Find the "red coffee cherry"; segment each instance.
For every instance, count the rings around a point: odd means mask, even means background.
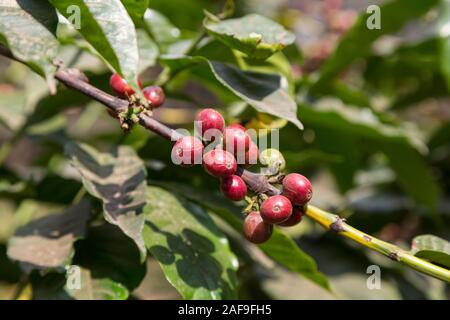
[[[259,154],[259,150],[257,144],[252,141],[250,145],[249,149],[245,154],[245,164],[246,166],[250,166],[257,163]]]
[[[305,206],[301,206],[299,207],[294,207],[291,216],[285,221],[281,223],[279,223],[279,226],[288,227],[290,227],[296,225],[301,222],[303,217],[305,213],[306,208]]]
[[[287,175],[284,179],[282,184],[283,184],[282,194],[288,198],[293,204],[298,206],[302,206],[308,203],[312,196],[312,187],[310,182],[307,178],[300,174],[296,173],[292,173]]]
[[[265,222],[274,224],[278,224],[287,220],[291,216],[293,208],[291,203],[287,197],[281,195],[277,195],[267,198],[262,204],[260,209],[262,218]]]
[[[251,142],[251,138],[246,132],[244,127],[238,124],[234,124],[236,125],[231,125],[226,127],[223,132],[223,143],[224,149],[236,156],[240,154],[242,155],[242,162],[246,161],[245,160],[245,154],[249,149]]]
[[[234,174],[236,172],[237,166],[236,160],[232,154],[224,150],[219,149],[215,149],[206,153],[203,158],[203,165],[206,171],[213,176],[224,178]]]
[[[253,211],[247,215],[244,221],[243,229],[244,233],[246,239],[251,242],[256,244],[260,244],[265,242],[270,239],[273,231],[273,225],[264,222],[259,212]]]
[[[202,160],[203,150],[203,146],[202,142],[198,139],[194,137],[190,136],[186,136],[179,139],[175,144],[172,149],[171,156],[172,154],[172,161],[176,164],[186,167],[190,167],[197,163],[200,164]]]
[[[135,93],[134,89],[118,74],[117,73],[113,73],[110,79],[110,85],[117,95],[124,98],[130,96]],[[142,85],[140,81],[140,79],[137,79],[138,84],[141,89],[142,89]]]
[[[245,183],[241,177],[234,175],[232,175],[222,179],[221,184],[221,189],[225,196],[229,198],[230,200],[235,201],[239,201],[244,199],[247,193],[247,187]]]
[[[164,92],[161,87],[157,86],[148,86],[143,89],[143,94],[148,103],[152,109],[160,107],[165,101],[165,96]]]
[[[215,132],[209,132],[205,138],[204,134],[209,130],[217,130],[217,132],[223,132],[225,123],[223,116],[217,111],[208,107],[207,109],[204,109],[197,114],[196,121],[196,126],[199,133],[202,138],[207,141],[213,141],[214,139]]]

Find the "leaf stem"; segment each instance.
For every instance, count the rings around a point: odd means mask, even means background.
[[[345,223],[345,220],[336,215],[330,213],[313,206],[309,204],[306,214],[310,218],[321,225],[327,230],[335,232],[340,235],[356,242],[367,248],[380,253],[395,261],[408,266],[415,270],[444,281],[450,284],[450,270],[441,267],[416,257],[409,252],[393,244],[381,240],[367,234]]]

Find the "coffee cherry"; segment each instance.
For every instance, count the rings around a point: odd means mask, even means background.
[[[279,224],[279,226],[288,227],[296,225],[301,222],[302,219],[305,213],[306,206],[301,206],[299,207],[294,207],[291,215],[287,220]]]
[[[244,127],[238,124],[236,125],[231,125],[226,127],[223,132],[223,143],[224,149],[236,156],[241,155],[243,163],[245,160],[245,154],[249,149],[251,142],[251,138],[246,132]]]
[[[293,173],[287,175],[284,179],[282,183],[283,185],[282,194],[288,198],[293,204],[298,206],[302,206],[308,203],[312,196],[312,187],[310,182],[307,178],[300,174]]]
[[[291,216],[293,208],[291,203],[287,197],[281,195],[277,195],[269,198],[264,201],[261,206],[261,216],[265,222],[274,224],[278,224],[287,220]]]
[[[282,154],[279,150],[271,148],[270,149],[266,149],[260,153],[260,160],[261,164],[262,164],[269,167],[278,166],[279,170],[283,170],[285,167],[286,163],[284,158]]]
[[[164,92],[161,87],[157,86],[148,86],[150,87],[145,87],[143,90],[143,94],[148,103],[152,109],[160,107],[165,101],[165,96]]]
[[[252,141],[250,145],[249,149],[245,154],[245,164],[246,166],[250,166],[257,163],[258,159],[259,151],[258,146]]]
[[[110,84],[111,88],[115,91],[116,94],[123,98],[128,97],[135,93],[134,89],[119,75],[119,74],[115,73],[111,76],[110,80]],[[138,84],[141,89],[142,89],[142,85],[139,79],[137,79]]]
[[[219,149],[215,149],[206,153],[203,158],[203,165],[206,171],[213,176],[220,177],[224,178],[234,174],[236,172],[237,166],[236,160],[232,154],[224,150]]]
[[[217,111],[211,108],[207,108],[199,112],[196,118],[196,126],[199,133],[202,138],[207,141],[214,141],[215,135],[219,132],[223,132],[224,127],[225,123],[224,119],[221,114]],[[205,133],[210,130],[217,130],[217,132],[208,132],[205,137]]]
[[[172,161],[176,164],[186,167],[190,167],[197,163],[200,164],[202,159],[203,151],[203,146],[202,142],[198,139],[194,137],[190,136],[185,136],[187,137],[183,137],[176,142],[172,149],[171,156],[172,154]]]
[[[251,242],[256,244],[260,244],[265,242],[270,239],[273,229],[273,225],[264,222],[259,212],[253,211],[247,215],[244,221],[243,229],[244,233],[246,239]]]
[[[239,201],[244,199],[246,195],[247,191],[247,187],[245,183],[241,177],[234,175],[232,175],[222,179],[221,184],[221,189],[225,196],[229,198],[230,200],[235,201]]]

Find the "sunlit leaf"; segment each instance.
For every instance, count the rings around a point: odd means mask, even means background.
[[[248,57],[258,59],[266,59],[275,53],[281,50],[288,45],[292,44],[295,39],[295,35],[285,29],[277,23],[265,17],[255,14],[251,14],[240,18],[218,21],[208,20],[204,25],[208,32],[227,45],[233,48],[244,52]]]
[[[139,60],[139,56],[136,32],[134,24],[120,0],[93,1],[91,0],[49,0],[58,10],[61,14],[70,19],[73,13],[68,8],[75,5],[80,8],[81,18],[81,22],[79,31],[83,36],[98,52],[113,69],[123,75],[126,80],[138,91],[137,76]]]
[[[46,1],[22,0],[0,0],[0,42],[3,39],[16,57],[24,61],[31,66],[31,68],[45,76],[52,92],[56,91],[55,82],[53,76],[56,70],[53,60],[56,56],[58,48],[58,43],[55,36],[58,20],[56,12]]]
[[[179,199],[163,189],[156,187],[149,187],[147,194],[148,203],[145,209],[146,213],[146,222],[143,234],[146,246],[154,258],[159,262],[167,279],[185,299],[230,299],[236,296],[236,272],[238,265],[237,259],[231,251],[226,237],[222,234],[208,215],[199,207],[193,204]]]
[[[90,206],[88,202],[83,201],[77,205],[69,208],[64,212],[55,214],[51,214],[35,219],[23,226],[17,229],[15,233],[8,243],[8,255],[11,259],[19,261],[25,270],[38,269],[50,269],[62,267],[69,263],[73,254],[73,243],[79,238],[84,236],[89,213]]]
[[[142,212],[146,202],[146,181],[145,183],[146,173],[145,168],[142,162],[131,147],[124,146],[120,146],[115,150],[110,153],[102,153],[87,145],[81,144],[68,144],[66,147],[66,152],[70,158],[74,167],[78,170],[82,178],[83,184],[90,194],[102,200],[105,218],[109,222],[116,225],[128,236],[133,239],[140,250],[144,259],[146,253],[142,236],[142,232],[145,218]]]

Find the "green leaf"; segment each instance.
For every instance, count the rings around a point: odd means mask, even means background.
[[[147,10],[149,4],[149,0],[121,0],[122,3],[126,9],[129,15],[132,19],[136,26],[140,26],[142,24],[144,15],[146,10]]]
[[[265,244],[259,246],[264,253],[276,262],[290,270],[307,278],[318,285],[330,291],[330,288],[327,279],[323,274],[319,272],[313,258],[302,251],[292,239],[283,233],[275,229],[271,239]],[[241,209],[226,199],[208,191],[196,189],[195,192],[191,187],[176,183],[164,183],[158,182],[158,184],[177,193],[182,196],[203,206],[215,213],[238,232],[242,234],[243,216]]]
[[[248,57],[260,60],[264,60],[288,45],[292,44],[295,40],[295,35],[285,29],[277,23],[265,17],[255,14],[252,14],[239,18],[218,21],[208,20],[203,24],[210,34],[230,47],[236,49],[245,53]]]
[[[171,68],[172,73],[191,66],[206,63],[217,80],[224,86],[240,98],[260,112],[264,112],[289,121],[296,125],[299,129],[303,129],[303,126],[297,117],[297,105],[282,85],[284,78],[276,74],[273,74],[241,70],[234,66],[215,61],[211,61],[199,56],[190,57],[186,56],[181,56],[165,55],[161,57],[161,62]]]
[[[15,233],[8,243],[8,254],[9,258],[19,261],[25,270],[38,269],[42,270],[63,267],[70,262],[73,254],[73,243],[78,239],[84,236],[87,221],[89,217],[90,206],[88,202],[84,201],[72,207],[61,213],[51,214],[37,218],[16,230]],[[23,215],[25,209],[22,209],[22,213],[16,213],[16,215]]]
[[[313,258],[303,252],[293,240],[278,230],[274,230],[273,234],[269,241],[260,245],[260,248],[270,257],[291,271],[300,274],[325,289],[330,290],[330,288],[326,276],[321,273],[317,270],[317,266]]]
[[[69,19],[72,14],[67,8],[74,5],[79,6],[81,13],[81,28],[78,30],[83,36],[98,52],[113,69],[123,75],[127,82],[138,92],[140,91],[137,82],[137,77],[139,57],[136,32],[134,25],[125,8],[119,0],[94,1],[82,0],[49,0],[58,10],[64,16]]]
[[[346,34],[339,43],[335,51],[326,61],[320,70],[320,77],[314,86],[318,86],[338,75],[342,71],[349,65],[357,59],[365,57],[370,54],[372,46],[375,40],[386,34],[393,33],[401,29],[405,24],[414,19],[423,15],[439,2],[439,0],[418,1],[402,0],[397,0],[388,2],[380,7],[380,17],[381,29],[368,29],[367,22],[374,13],[363,13],[358,19],[352,28]]]
[[[297,105],[282,86],[282,78],[280,75],[247,71],[243,71],[233,66],[216,62],[208,62],[217,80],[239,97],[259,111],[267,113],[289,121],[302,130],[303,126],[297,117]]]
[[[412,242],[412,253],[416,256],[430,261],[433,263],[438,264],[447,268],[450,268],[450,242],[436,236],[432,235],[421,235],[414,238]]]
[[[73,264],[90,270],[93,278],[107,278],[124,285],[130,292],[138,287],[145,275],[146,270],[145,265],[140,260],[140,253],[133,241],[128,237],[116,226],[108,224],[92,227],[87,230],[87,237],[77,243],[76,252],[73,260]]]
[[[159,50],[156,44],[144,30],[137,30],[137,35],[139,51],[139,66],[138,68],[140,73],[146,70],[146,69],[155,65],[159,54]]]
[[[236,284],[236,272],[238,265],[237,259],[230,250],[227,238],[219,230],[211,219],[201,208],[186,201],[182,201],[168,192],[158,187],[149,187],[147,192],[148,204],[145,209],[146,213],[146,222],[143,233],[146,246],[154,258],[158,260],[167,279],[185,299],[230,299],[235,298]]]
[[[424,143],[415,135],[411,132],[396,125],[396,126],[383,122],[374,111],[368,108],[362,108],[345,105],[335,99],[326,98],[319,100],[315,105],[302,104],[298,112],[304,122],[309,126],[324,127],[344,132],[360,138],[372,139],[378,141],[382,141],[397,142],[407,144],[422,152],[426,150]]]
[[[49,87],[52,92],[56,91],[54,76],[56,68],[53,64],[53,60],[56,56],[58,48],[58,43],[55,37],[58,20],[56,12],[46,1],[20,0],[0,0],[0,43],[3,38],[15,56],[30,65],[31,68],[46,77]]]
[[[169,45],[174,43],[180,39],[181,31],[170,22],[169,19],[159,12],[155,10],[151,9],[147,9],[144,16],[144,21],[147,27],[151,33],[153,37],[160,47],[164,51]]]
[[[146,252],[142,235],[145,217],[142,213],[146,202],[146,173],[144,165],[133,149],[127,146],[120,146],[115,150],[110,153],[102,153],[87,145],[81,144],[68,144],[66,147],[66,152],[70,158],[72,164],[79,172],[82,178],[83,184],[88,192],[103,201],[104,216],[107,221],[117,226],[128,236],[133,239],[141,252],[142,259],[144,259]]]
[[[80,268],[78,276],[80,276],[80,282],[79,280],[80,287],[74,287],[70,288],[66,285],[65,291],[73,298],[79,300],[126,300],[129,294],[128,290],[122,285],[110,279],[106,278],[94,278],[89,269]]]
[[[377,149],[385,153],[388,158],[390,166],[393,168],[402,187],[407,192],[419,203],[426,206],[434,215],[436,212],[440,196],[440,188],[436,181],[431,169],[421,155],[414,149],[407,145],[396,143],[376,143]]]

